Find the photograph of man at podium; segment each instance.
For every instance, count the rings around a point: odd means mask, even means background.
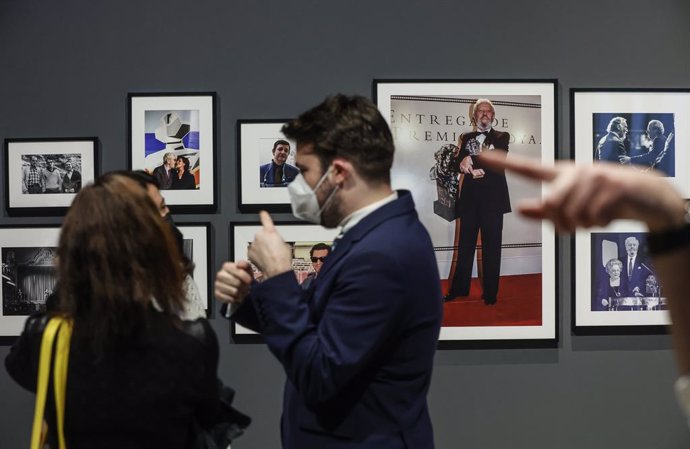
[[[664,310],[666,302],[662,295],[662,287],[659,283],[654,267],[650,261],[646,247],[646,233],[635,233],[607,232],[607,233],[592,233],[592,311],[633,311]]]

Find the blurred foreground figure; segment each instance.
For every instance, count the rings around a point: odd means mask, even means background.
[[[488,154],[481,158],[485,164],[495,169],[512,171],[537,181],[545,181],[550,188],[543,198],[525,201],[519,205],[519,211],[528,217],[551,220],[559,231],[570,232],[579,227],[605,226],[615,219],[634,219],[645,223],[649,230],[647,243],[668,299],[672,322],[672,333],[674,348],[681,376],[676,383],[676,391],[680,404],[690,418],[690,299],[687,294],[690,289],[690,279],[687,268],[690,264],[690,215],[687,204],[671,184],[654,172],[642,172],[626,167],[604,163],[591,166],[577,166],[571,163],[560,163],[553,167],[540,166],[538,160],[514,157],[505,159]],[[656,278],[650,279],[646,288],[653,290],[657,282]]]

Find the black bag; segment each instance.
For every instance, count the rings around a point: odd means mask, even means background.
[[[235,393],[233,389],[224,385],[219,380],[220,402],[220,407],[214,423],[206,427],[202,427],[199,423],[195,422],[195,436],[191,448],[196,449],[226,449],[232,441],[242,435],[251,422],[251,418],[232,407],[232,403]]]

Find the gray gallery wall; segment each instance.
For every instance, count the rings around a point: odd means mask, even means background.
[[[370,95],[372,78],[557,78],[559,82],[558,127],[561,158],[568,155],[570,125],[568,91],[572,87],[690,87],[688,53],[690,8],[686,0],[629,1],[589,0],[566,2],[543,0],[443,1],[439,0],[329,1],[325,0],[187,1],[0,0],[0,138],[17,137],[98,136],[101,142],[101,170],[127,168],[127,92],[213,91],[218,92],[219,206],[217,215],[176,216],[177,221],[211,221],[214,230],[212,253],[214,271],[228,255],[228,222],[255,219],[237,212],[235,154],[235,124],[238,119],[291,117],[336,91]],[[570,330],[570,247],[563,238],[560,255],[560,342],[557,349],[507,350],[442,350],[437,353],[429,400],[438,448],[686,448],[690,435],[671,394],[675,371],[669,336],[572,336]],[[222,342],[220,376],[237,390],[236,405],[254,418],[254,424],[234,448],[268,449],[279,447],[279,421],[284,373],[263,345],[231,345],[226,320],[211,320]],[[27,447],[34,397],[23,391],[0,369],[0,449],[17,449]],[[0,224],[61,223],[61,218],[12,218],[3,213]],[[0,198],[4,198],[4,180],[0,184]],[[2,360],[10,348],[0,347]]]

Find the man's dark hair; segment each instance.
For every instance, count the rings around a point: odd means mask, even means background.
[[[286,145],[289,147],[290,147],[290,143],[288,141],[281,139],[276,141],[275,142],[272,149],[272,153],[274,153],[278,145]]]
[[[329,97],[322,103],[300,115],[297,119],[291,120],[283,126],[282,131],[287,138],[295,140],[298,144],[313,144],[315,153],[319,158],[324,171],[335,158],[340,157],[351,162],[361,177],[368,182],[390,183],[390,171],[393,161],[394,148],[393,139],[387,123],[374,104],[365,97],[338,94]]]
[[[316,243],[310,250],[310,257],[314,257],[313,256],[314,251],[323,250],[327,250],[329,255],[331,249],[329,245],[324,243]]]

